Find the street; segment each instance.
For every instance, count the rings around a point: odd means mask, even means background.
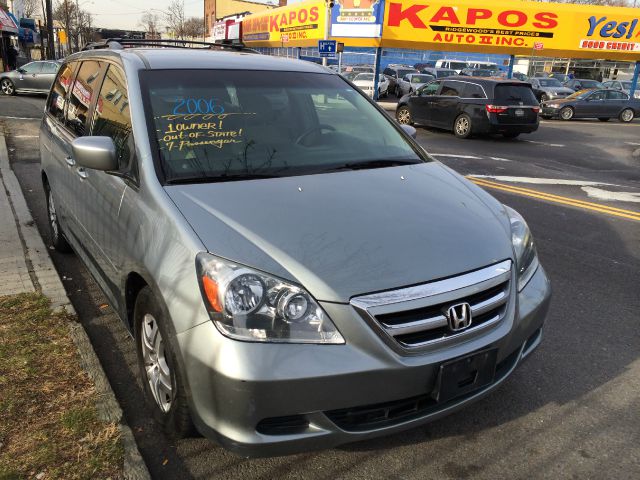
[[[552,478],[640,478],[640,331],[638,325],[640,270],[640,159],[631,154],[640,147],[640,121],[631,123],[582,121],[542,121],[539,131],[510,141],[500,137],[459,140],[449,132],[418,128],[418,142],[435,158],[461,174],[474,178],[497,199],[521,212],[533,231],[542,264],[552,281],[553,299],[541,347],[501,388],[483,400],[451,416],[407,432],[326,451],[266,459],[243,459],[200,437],[172,443],[155,425],[142,403],[133,341],[76,255],[49,252],[115,392],[153,478],[303,479]],[[0,128],[6,134],[12,165],[45,243],[49,236],[39,165],[38,130],[45,97],[0,97]]]

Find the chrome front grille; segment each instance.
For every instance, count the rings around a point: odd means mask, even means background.
[[[353,298],[351,303],[380,333],[404,349],[418,349],[472,335],[486,330],[499,323],[505,317],[510,296],[511,274],[511,261],[507,260],[485,268],[456,277],[398,290]],[[469,304],[471,312],[471,326],[461,331],[453,331],[447,316],[448,308],[462,303]]]

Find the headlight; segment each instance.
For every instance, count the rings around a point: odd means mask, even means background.
[[[512,240],[516,258],[518,293],[525,287],[536,271],[539,265],[537,254],[532,236],[528,226],[523,217],[516,211],[505,205],[506,210],[510,220]]]
[[[263,273],[216,257],[207,253],[199,253],[196,260],[198,277],[205,306],[211,318],[223,335],[239,340],[259,342],[341,344],[345,341],[328,316],[308,292],[301,287]]]

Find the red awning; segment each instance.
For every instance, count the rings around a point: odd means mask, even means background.
[[[0,31],[18,34],[18,27],[9,15],[4,10],[0,9]]]

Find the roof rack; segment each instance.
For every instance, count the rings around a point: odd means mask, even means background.
[[[224,40],[216,43],[188,40],[162,39],[139,39],[117,38],[110,38],[97,42],[93,42],[86,45],[81,51],[97,50],[101,49],[122,50],[127,48],[146,47],[196,49],[202,49],[239,51],[251,53],[261,53],[253,49],[247,48],[241,41]]]

